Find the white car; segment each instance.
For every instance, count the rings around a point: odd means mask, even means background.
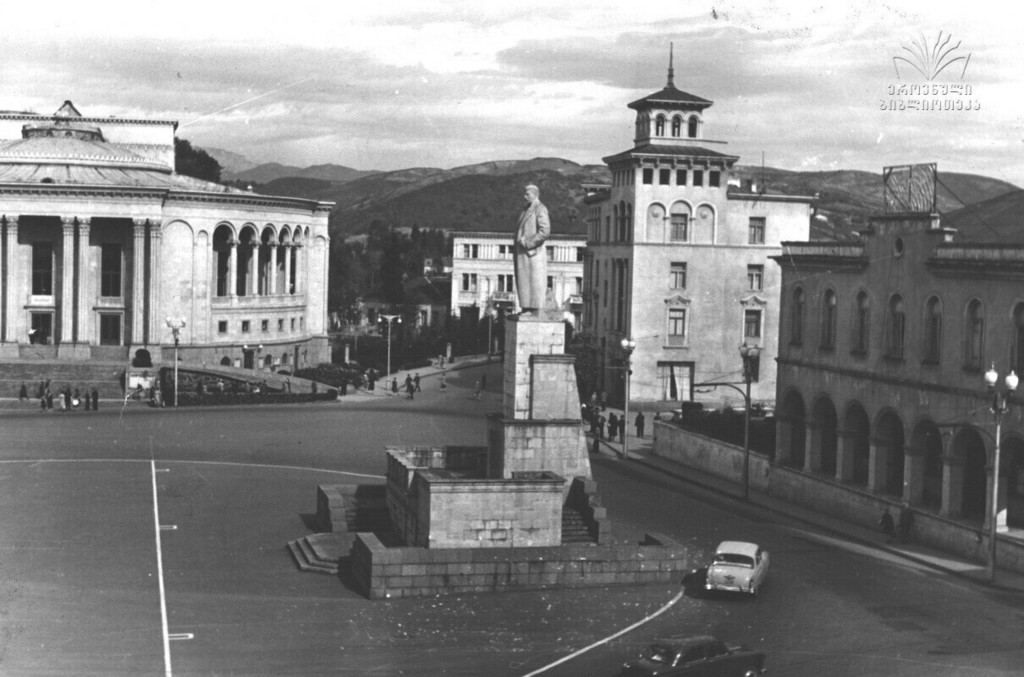
[[[723,541],[718,546],[707,571],[705,587],[708,591],[717,590],[741,592],[756,595],[766,576],[769,562],[769,553],[756,544],[737,541]]]

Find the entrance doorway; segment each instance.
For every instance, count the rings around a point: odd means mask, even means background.
[[[30,314],[31,324],[31,329],[29,337],[31,344],[50,344],[52,340],[53,316],[53,312],[33,312]]]

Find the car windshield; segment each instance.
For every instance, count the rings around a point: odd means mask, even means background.
[[[670,647],[658,645],[654,645],[648,648],[646,658],[652,662],[659,663],[671,664],[675,658],[676,652]]]
[[[717,564],[727,564],[736,566],[753,567],[753,559],[746,555],[731,553],[716,553],[714,556],[714,562]]]

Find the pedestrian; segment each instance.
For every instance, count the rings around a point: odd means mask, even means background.
[[[618,427],[618,418],[614,412],[611,412],[608,417],[608,436],[609,440],[613,441],[617,435]]]
[[[626,419],[625,415],[619,416],[618,425],[618,431],[620,444],[625,444],[626,424]]]
[[[375,390],[375,384],[377,377],[376,373],[371,367],[367,372],[366,376],[367,378],[367,390],[371,392]]]
[[[36,398],[43,398],[45,395],[45,385],[43,381],[40,381],[37,389]]]
[[[65,411],[70,411],[72,408],[72,395],[71,391],[70,386],[66,386],[63,392],[63,407]]]
[[[83,396],[84,410],[89,412],[90,408],[90,404],[91,404],[88,390],[84,390]]]
[[[895,524],[888,507],[886,507],[879,521],[879,524],[885,536],[888,543],[892,543],[895,537]]]
[[[421,378],[417,371],[414,377],[413,382],[414,380],[415,390],[417,392],[421,392]]]
[[[77,409],[81,402],[80,391],[77,387],[74,391],[71,401],[72,406]]]
[[[447,389],[446,377],[446,373],[442,372],[440,379],[440,390],[445,393]]]
[[[398,384],[397,377],[393,377],[391,385],[391,391],[392,395],[397,396],[398,392]]]
[[[481,384],[480,380],[475,380],[475,390],[474,399],[481,400]]]
[[[98,407],[99,397],[98,390],[94,387],[91,392],[92,406],[93,411],[97,411]]]
[[[601,391],[600,398],[600,403],[601,409],[603,412],[606,408],[606,391]]]
[[[407,376],[406,380],[406,384],[407,398],[411,400],[414,399],[414,395],[416,388],[413,380]]]
[[[898,516],[898,522],[897,526],[901,542],[908,543],[910,540],[913,521],[913,514],[907,503],[903,503]]]
[[[636,434],[638,438],[643,439],[644,437],[645,418],[642,412],[638,412],[635,421]]]
[[[53,405],[54,395],[51,389],[48,384],[45,391],[46,407],[47,411],[53,411]]]
[[[343,396],[347,395],[349,383],[348,377],[343,377],[340,383],[341,391],[341,395]]]
[[[40,391],[39,396],[41,410],[45,411],[47,409],[46,402],[46,393],[45,389]]]
[[[26,384],[23,381],[20,386],[19,395],[19,402],[24,402],[28,400],[28,393]]]
[[[597,421],[597,437],[603,439],[605,435],[605,427],[606,419],[603,414],[599,414]]]
[[[595,434],[593,438],[593,453],[598,455],[600,448],[600,436]]]

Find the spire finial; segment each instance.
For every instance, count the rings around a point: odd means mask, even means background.
[[[673,49],[674,43],[670,43],[670,55],[668,71],[667,87],[671,87],[674,88],[674,79],[673,56]]]

